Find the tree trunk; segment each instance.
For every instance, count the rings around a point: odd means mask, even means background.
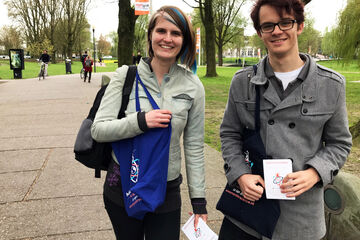
[[[216,65],[215,38],[215,33],[214,20],[213,15],[212,0],[205,0],[204,3],[204,19],[203,23],[205,28],[205,39],[207,66],[206,73],[206,77],[215,77],[217,76],[216,69]]]
[[[137,18],[135,15],[134,10],[130,4],[130,0],[119,0],[119,13],[118,18],[119,16],[118,35],[118,65],[119,67],[125,64],[130,66],[132,63],[132,55],[134,42],[134,38],[135,22]]]
[[[218,66],[223,66],[223,46],[222,42],[219,42],[218,47]]]

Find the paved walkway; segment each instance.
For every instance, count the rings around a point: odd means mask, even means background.
[[[0,239],[23,240],[52,240],[65,239],[69,240],[90,239],[115,239],[110,222],[103,205],[102,196],[102,186],[105,174],[102,174],[102,179],[94,179],[94,172],[74,160],[73,146],[77,132],[81,122],[88,112],[99,86],[102,73],[95,73],[91,83],[83,83],[78,74],[57,76],[51,76],[44,80],[32,79],[3,81],[0,85],[0,222]],[[222,218],[222,214],[214,209],[226,180],[222,170],[223,163],[220,153],[206,145],[205,149],[206,163],[206,179],[209,219],[208,224],[215,232],[219,231]],[[181,188],[183,199],[182,224],[188,219],[187,212],[191,210],[187,189],[186,180]]]

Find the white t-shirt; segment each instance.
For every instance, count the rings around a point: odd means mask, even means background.
[[[275,76],[280,80],[281,80],[283,87],[284,91],[288,86],[288,84],[297,78],[302,69],[303,69],[304,65],[299,68],[293,71],[287,72],[274,72]]]

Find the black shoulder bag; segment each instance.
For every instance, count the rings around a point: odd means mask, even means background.
[[[278,200],[266,199],[265,192],[259,200],[254,202],[248,200],[244,198],[239,187],[237,186],[231,186],[227,184],[217,204],[216,209],[246,225],[266,237],[271,239],[278,219],[280,215],[280,208]],[[267,159],[270,157],[266,155],[265,148],[260,135],[260,91],[259,86],[255,85],[256,93],[255,124],[255,130],[244,129],[243,151],[245,156],[251,164],[251,169],[253,174],[257,174],[263,176],[263,159]],[[256,75],[256,65],[253,66],[255,75]]]

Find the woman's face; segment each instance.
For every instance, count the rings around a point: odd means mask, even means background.
[[[175,25],[162,17],[159,17],[153,30],[151,34],[151,43],[154,54],[154,58],[156,58],[159,60],[168,62],[173,63],[176,61],[176,57],[181,50],[183,42],[183,36],[181,30]]]

